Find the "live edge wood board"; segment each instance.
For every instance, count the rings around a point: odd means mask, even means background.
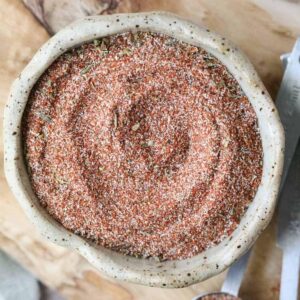
[[[49,37],[49,32],[53,32],[69,18],[67,13],[63,18],[54,14],[58,1],[49,1],[44,8],[43,19],[37,20],[20,0],[0,0],[0,107],[1,111],[0,172],[0,248],[7,252],[49,286],[57,289],[68,299],[104,299],[140,300],[155,299],[190,299],[199,292],[218,290],[222,283],[225,273],[199,284],[183,289],[172,290],[152,288],[119,282],[105,278],[76,253],[49,243],[42,239],[28,220],[11,194],[5,180],[3,170],[2,122],[3,110],[11,83],[37,50]],[[155,0],[149,1],[145,0],[93,1],[85,1],[99,13],[128,12],[163,10],[174,12],[196,23],[201,24],[229,38],[245,52],[253,63],[273,98],[278,90],[282,72],[279,55],[290,50],[296,38],[300,33],[300,1],[268,0],[226,0],[176,0]],[[281,253],[276,247],[275,239],[276,231],[276,216],[272,223],[257,241],[241,289],[241,297],[245,300],[270,300],[278,299],[280,272]],[[82,14],[81,7],[77,8],[78,15]],[[29,5],[36,1],[25,1]],[[40,21],[46,25],[46,29],[41,25]]]

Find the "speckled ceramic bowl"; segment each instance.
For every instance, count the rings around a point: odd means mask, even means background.
[[[270,221],[275,207],[283,161],[284,133],[276,109],[264,86],[247,58],[231,43],[226,39],[205,29],[171,14],[160,12],[89,17],[68,26],[53,37],[40,49],[15,82],[12,87],[9,101],[6,107],[4,121],[5,171],[10,188],[30,219],[47,239],[53,242],[77,251],[86,258],[99,270],[108,275],[119,279],[151,286],[170,287],[183,287],[206,279],[224,270],[242,255],[254,242],[258,236]],[[254,200],[237,228],[231,236],[215,246],[194,257],[178,261],[171,261],[159,262],[149,259],[141,259],[128,256],[100,247],[71,233],[51,218],[40,205],[32,190],[24,162],[20,127],[22,115],[31,89],[39,77],[56,58],[68,49],[93,39],[127,31],[138,31],[136,30],[160,32],[203,48],[217,57],[220,61],[224,63],[239,83],[251,102],[258,118],[263,147],[264,159],[262,180]]]

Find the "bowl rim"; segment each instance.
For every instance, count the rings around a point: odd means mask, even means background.
[[[187,286],[204,280],[221,272],[228,267],[249,249],[259,235],[269,223],[275,209],[283,163],[284,141],[284,132],[275,106],[264,86],[251,64],[241,51],[227,39],[205,28],[185,20],[173,14],[162,12],[149,12],[88,17],[75,22],[61,30],[44,44],[35,55],[12,85],[9,99],[4,112],[4,165],[6,178],[11,190],[28,217],[47,239],[57,244],[77,251],[83,256],[94,266],[108,276],[122,280],[150,286],[175,288]],[[263,172],[262,181],[253,201],[236,230],[219,244],[191,258],[180,260],[159,262],[152,259],[147,259],[130,257],[96,245],[91,242],[72,233],[56,222],[40,205],[31,188],[23,157],[23,151],[21,137],[21,119],[30,91],[37,80],[53,61],[64,52],[71,48],[91,40],[127,31],[147,31],[163,33],[194,45],[199,46],[217,57],[229,70],[239,83],[252,104],[257,116],[263,147]]]

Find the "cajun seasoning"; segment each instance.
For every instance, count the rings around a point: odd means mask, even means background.
[[[221,293],[217,294],[213,294],[201,297],[199,298],[202,300],[241,300],[241,298],[227,294]]]
[[[161,260],[183,259],[193,256],[218,243],[233,232],[255,195],[262,177],[262,148],[256,115],[250,103],[237,82],[222,63],[212,55],[200,48],[157,33],[127,32],[84,44],[60,56],[42,75],[31,92],[23,118],[22,130],[25,156],[33,189],[42,206],[60,223],[69,230],[98,244],[123,253],[140,257],[154,257]]]

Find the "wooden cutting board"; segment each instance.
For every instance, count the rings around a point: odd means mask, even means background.
[[[118,12],[164,10],[176,13],[196,23],[204,25],[231,39],[247,54],[261,76],[273,99],[278,89],[282,74],[279,55],[290,50],[296,38],[300,33],[300,1],[268,0],[188,0],[131,0],[88,0],[87,3],[100,14]],[[1,136],[0,161],[0,248],[6,251],[48,285],[57,289],[68,299],[80,300],[87,299],[92,300],[96,299],[111,300],[190,299],[199,292],[218,290],[222,284],[224,273],[202,283],[183,289],[172,290],[146,287],[120,282],[105,278],[92,267],[84,258],[73,252],[47,242],[40,237],[35,228],[31,225],[8,189],[3,172],[3,148]],[[11,83],[38,49],[49,37],[48,32],[52,32],[71,19],[67,8],[64,15],[59,14],[58,5],[63,4],[66,8],[72,1],[26,1],[32,8],[36,2],[43,3],[40,21],[46,25],[47,32],[41,24],[19,0],[0,0],[0,85],[1,135],[3,111]],[[275,219],[257,242],[241,289],[242,299],[271,300],[278,299],[281,255],[275,244]],[[82,7],[71,9],[79,17],[82,13]],[[83,7],[84,13],[92,13],[87,8]]]

